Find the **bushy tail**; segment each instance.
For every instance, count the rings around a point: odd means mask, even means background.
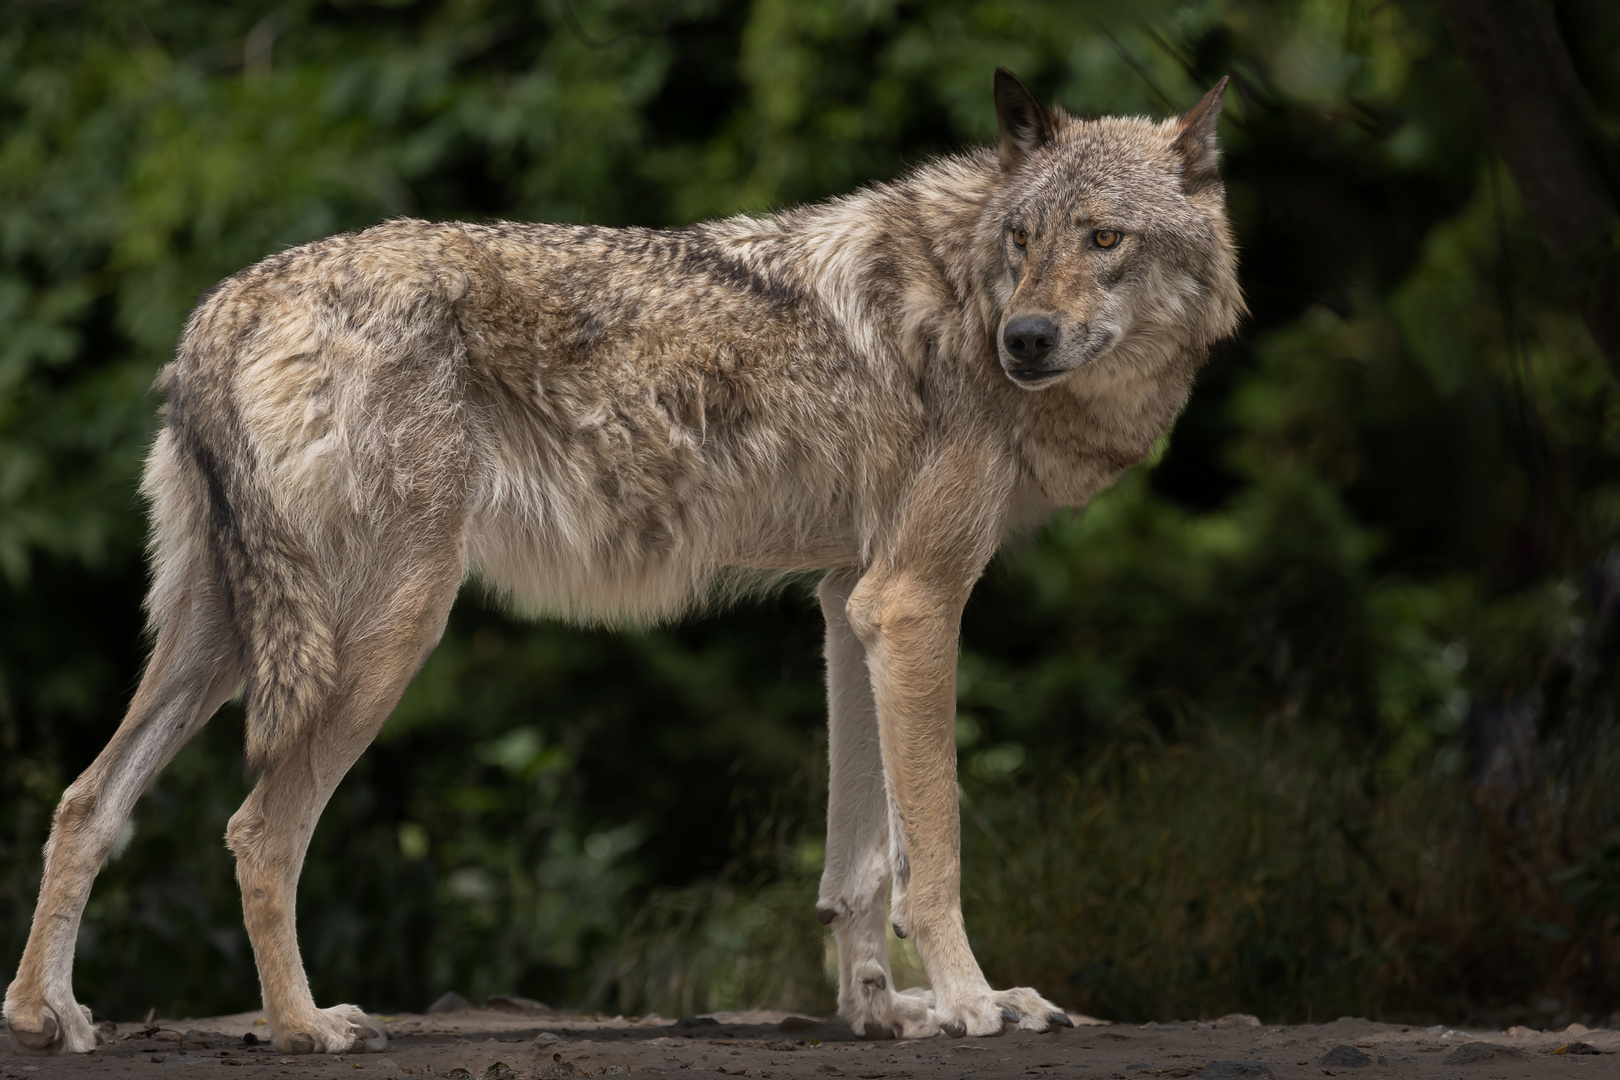
[[[462,357],[453,304],[469,287],[448,241],[420,223],[405,222],[279,254],[231,278],[202,299],[188,321],[176,358],[159,381],[167,395],[166,424],[149,463],[146,488],[152,498],[159,573],[151,604],[158,622],[179,598],[176,567],[205,568],[218,583],[243,671],[249,762],[262,767],[308,737],[336,702],[349,625],[369,625],[398,583],[387,578],[420,562],[424,542],[453,543],[464,504],[469,454],[463,412]]]
[[[306,534],[286,521],[270,498],[224,387],[211,384],[208,365],[194,363],[195,336],[190,327],[180,355],[159,380],[168,392],[166,423],[148,460],[142,488],[152,503],[154,581],[147,603],[154,628],[161,628],[187,600],[184,583],[200,566],[219,583],[236,641],[221,646],[235,648],[244,680],[247,758],[250,768],[261,768],[301,739],[330,705],[338,675],[330,593]]]

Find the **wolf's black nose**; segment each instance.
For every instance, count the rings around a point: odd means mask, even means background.
[[[1035,363],[1044,359],[1057,345],[1059,338],[1059,329],[1053,321],[1045,316],[1029,315],[1017,317],[1009,321],[1004,332],[1004,343],[1008,353],[1012,358],[1027,363]]]

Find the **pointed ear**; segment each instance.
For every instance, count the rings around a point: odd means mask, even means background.
[[[997,68],[994,77],[994,99],[1001,136],[1000,160],[1002,168],[1009,171],[1017,166],[1024,157],[1052,139],[1057,121],[1021,80],[1005,68]]]
[[[1180,132],[1175,138],[1173,145],[1183,161],[1183,186],[1187,194],[1193,194],[1219,180],[1218,164],[1219,152],[1217,134],[1223,96],[1230,78],[1224,76],[1195,106],[1180,118]]]

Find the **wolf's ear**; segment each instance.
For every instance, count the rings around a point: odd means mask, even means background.
[[[1172,144],[1183,161],[1183,186],[1187,194],[1193,194],[1219,180],[1218,165],[1219,150],[1217,138],[1218,124],[1224,93],[1229,81],[1229,77],[1223,77],[1195,106],[1180,118],[1180,131]]]
[[[1017,166],[1024,157],[1052,139],[1056,126],[1055,118],[1016,75],[1004,68],[997,68],[994,77],[994,98],[1001,137],[999,154],[1002,168],[1009,171]]]

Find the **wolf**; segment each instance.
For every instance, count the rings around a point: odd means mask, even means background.
[[[1212,346],[1233,333],[1244,312],[1218,162],[1217,126],[1226,79],[1179,118],[1081,118],[1045,107],[1011,72],[996,70],[993,89],[1001,140],[824,204],[673,229],[399,220],[278,253],[208,290],[188,319],[174,359],[158,378],[167,403],[141,486],[152,507],[152,655],[123,722],[96,760],[63,794],[52,825],[33,927],[3,1008],[18,1051],[88,1052],[97,1037],[70,984],[75,940],[91,883],[143,788],[224,701],[241,692],[254,788],[227,825],[274,1047],[285,1054],[380,1051],[387,1029],[353,1005],[317,1008],[299,954],[294,922],[296,882],[318,814],[438,641],[462,581],[472,575],[522,608],[595,623],[670,618],[756,575],[820,571],[831,754],[826,857],[816,908],[837,941],[839,1014],[864,1037],[981,1036],[1070,1024],[1064,1011],[1031,988],[991,989],[970,947],[961,910],[954,711],[959,622],[969,592],[1001,542],[1061,506],[1080,506],[1147,454],[1179,413]],[[886,923],[917,945],[932,989],[898,992],[887,964]]]

